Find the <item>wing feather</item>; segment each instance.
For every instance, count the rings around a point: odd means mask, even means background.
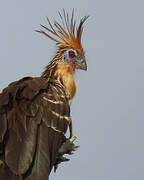
[[[4,141],[3,140],[3,138],[6,132],[7,128],[6,114],[0,114],[0,142]]]
[[[8,166],[14,174],[24,174],[27,170],[32,162],[35,150],[36,143],[37,129],[37,124],[33,121],[29,119],[27,119],[28,124],[28,128],[26,134],[25,132],[21,125],[18,126],[20,131],[20,139],[18,138],[16,133],[12,130],[9,130],[9,139],[7,145],[6,143],[5,152],[5,162],[6,162]]]
[[[13,174],[17,175],[17,179],[21,175],[27,179],[25,180],[29,180],[35,177],[35,179],[47,179],[55,161],[56,155],[59,149],[63,142],[64,138],[64,133],[66,132],[69,122],[70,110],[68,100],[64,87],[56,81],[50,81],[49,84],[45,78],[39,78],[26,77],[18,81],[11,83],[8,87],[4,89],[0,95],[0,146],[4,146],[0,149],[5,149],[2,153],[2,160],[7,170],[9,169]]]

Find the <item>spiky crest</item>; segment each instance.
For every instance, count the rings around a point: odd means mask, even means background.
[[[81,40],[83,29],[83,25],[89,16],[86,16],[81,19],[79,24],[76,28],[76,22],[74,19],[74,8],[72,11],[71,19],[70,19],[68,14],[63,8],[63,15],[59,12],[58,11],[61,20],[61,24],[56,21],[55,20],[53,26],[47,16],[47,19],[46,17],[49,27],[40,24],[42,28],[43,28],[49,32],[47,33],[43,30],[36,30],[36,32],[43,34],[54,41],[55,41],[58,48],[58,49],[54,57],[50,62],[43,73],[42,76],[48,79],[48,80],[53,76],[57,63],[61,60],[61,56],[64,51],[68,49],[72,48],[78,51],[79,54],[84,55],[84,52],[82,47]]]
[[[35,31],[43,34],[56,42],[57,46],[61,49],[66,50],[70,48],[72,48],[76,49],[79,53],[83,55],[84,54],[83,49],[81,43],[81,38],[83,30],[83,25],[86,20],[89,16],[86,16],[81,19],[79,24],[77,28],[76,26],[76,22],[74,19],[74,9],[73,9],[71,17],[71,19],[69,19],[69,17],[68,12],[67,14],[63,8],[63,17],[62,14],[59,12],[60,19],[61,17],[62,24],[61,24],[56,21],[55,20],[53,26],[47,16],[47,20],[49,27],[47,27],[41,24],[41,27],[48,31],[49,32],[47,33],[44,30],[37,30]],[[51,35],[49,34],[47,34],[49,33],[51,33]]]

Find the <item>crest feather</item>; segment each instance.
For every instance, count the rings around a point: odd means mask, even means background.
[[[67,14],[63,8],[63,15],[59,12],[58,11],[61,20],[61,24],[56,21],[54,21],[53,26],[47,16],[47,20],[49,27],[45,26],[41,24],[40,24],[42,28],[49,32],[48,33],[43,30],[37,30],[35,31],[43,34],[49,38],[55,41],[58,47],[61,48],[66,49],[71,47],[72,48],[80,49],[82,48],[81,41],[82,34],[83,30],[83,25],[85,21],[86,21],[89,16],[86,16],[81,19],[79,24],[77,28],[76,26],[76,22],[74,19],[74,9],[73,9],[71,17],[71,19],[69,19],[69,17],[68,12]]]

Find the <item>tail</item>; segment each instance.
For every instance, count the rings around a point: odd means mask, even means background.
[[[12,173],[12,172],[5,163],[2,163],[0,166],[0,180],[23,180],[23,177],[20,175],[16,175]]]
[[[63,143],[64,135],[56,131],[51,128],[46,127],[44,123],[40,123],[42,124],[38,127],[38,134],[35,152],[33,160],[29,168],[25,174],[23,174],[17,175],[12,172],[5,162],[2,162],[0,165],[0,180],[48,180],[49,178],[50,173],[54,165],[56,160],[56,156],[60,147],[61,147],[62,143]]]

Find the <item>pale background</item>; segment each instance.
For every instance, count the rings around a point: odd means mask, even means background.
[[[65,179],[72,180],[143,180],[144,178],[144,82],[144,0],[134,0],[84,0],[74,0],[70,1],[66,0],[62,0],[58,1],[54,0],[50,1],[46,0],[27,0],[23,1],[17,0],[1,0],[0,5],[0,90],[13,81],[29,75],[34,76],[39,76],[52,57],[55,51],[55,46],[53,42],[40,34],[34,32],[34,29],[38,29],[40,23],[46,24],[45,16],[47,16],[51,19],[58,19],[58,10],[65,8],[69,13],[74,6],[76,20],[85,15],[90,15],[89,20],[85,23],[85,27],[83,35],[83,45],[86,52],[86,57],[88,65],[88,72],[77,72],[77,79],[78,89],[77,94],[72,106],[72,116],[74,124],[75,133],[78,137],[77,144],[80,144],[80,149],[71,157],[71,161],[60,165],[56,174],[52,173],[51,180],[63,180]]]

